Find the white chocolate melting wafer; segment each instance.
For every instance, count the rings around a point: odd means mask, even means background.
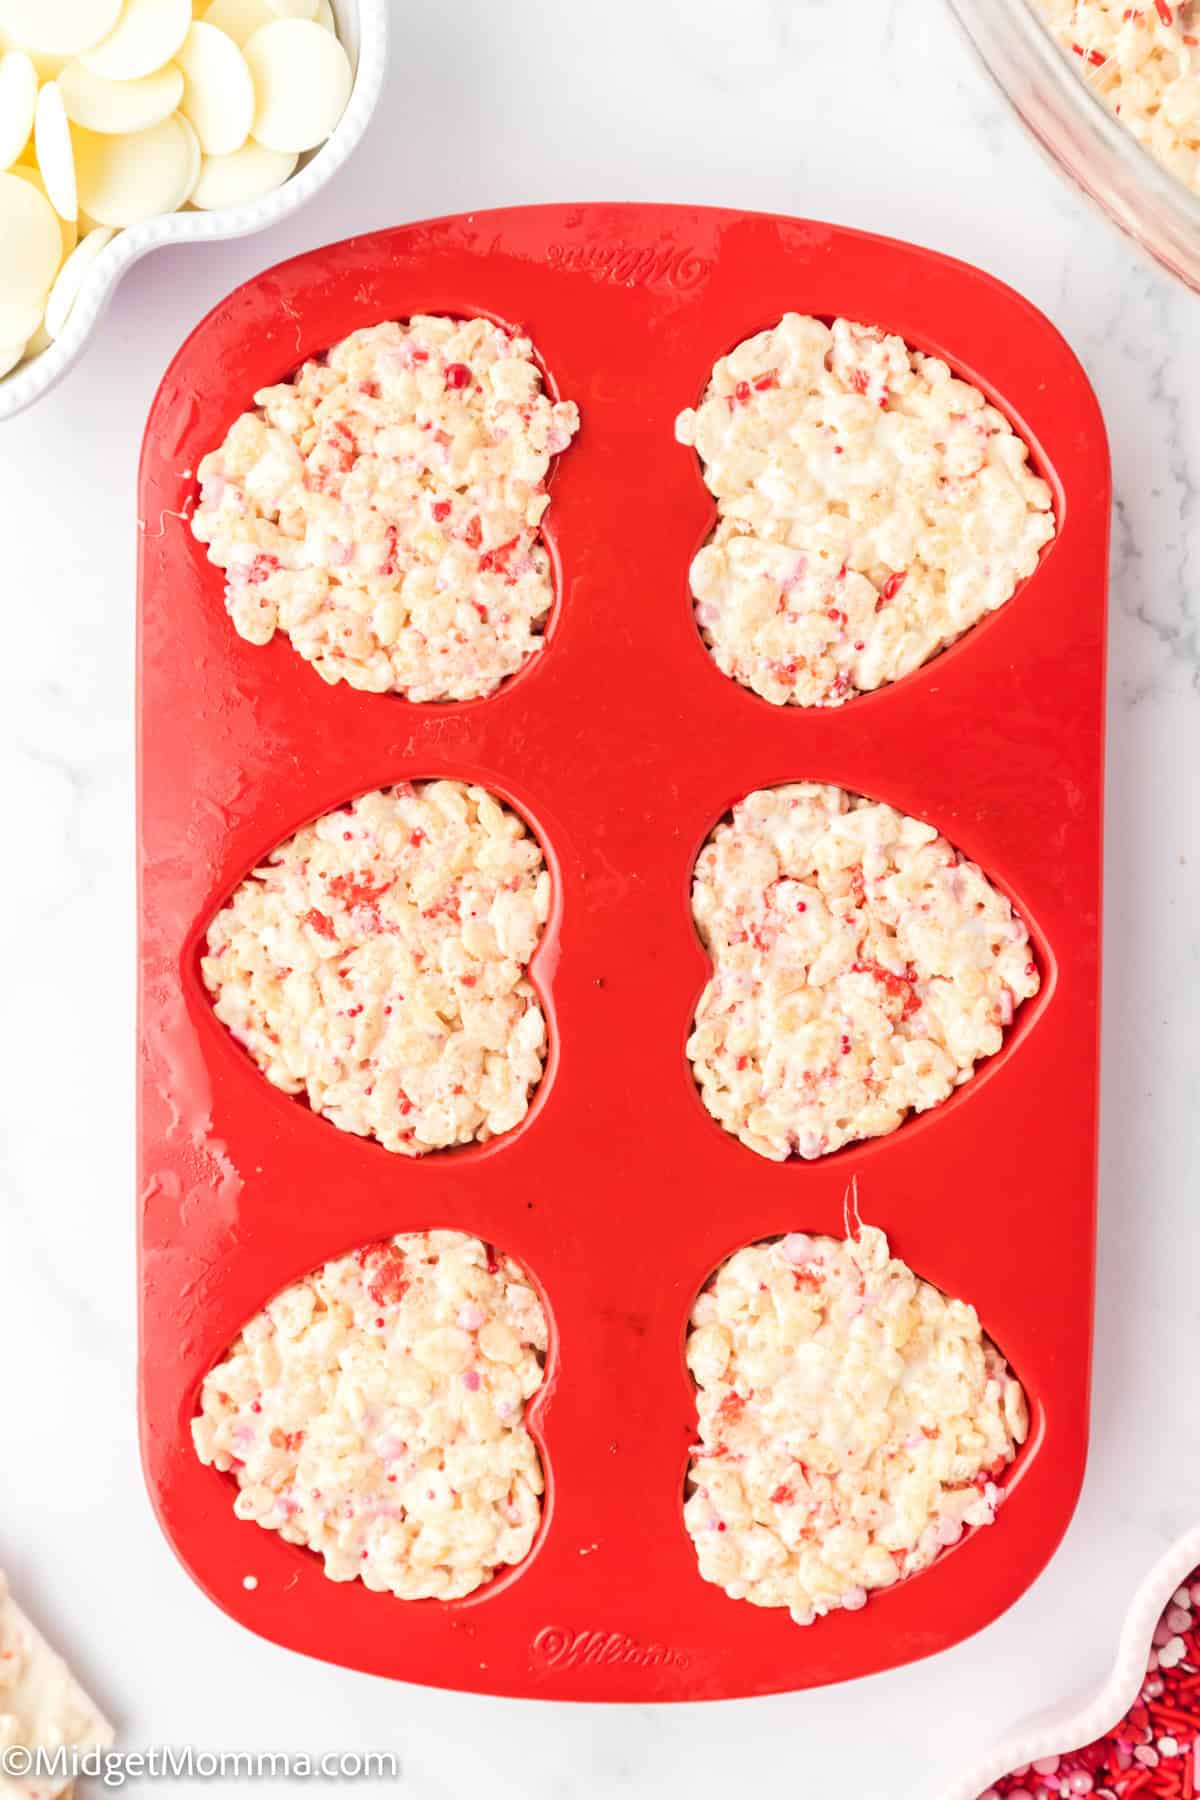
[[[208,212],[259,199],[291,177],[301,153],[325,141],[344,111],[354,79],[330,0],[0,0],[0,173],[13,177],[0,191],[0,376],[44,350],[63,329],[88,268],[113,231],[193,204]],[[47,210],[55,218],[59,253],[50,268]],[[89,240],[85,253],[71,261],[82,240]]]
[[[79,211],[74,151],[70,128],[58,82],[49,82],[42,87],[38,96],[35,115],[35,143],[38,166],[49,198],[56,211],[63,219],[74,221]]]
[[[0,332],[5,342],[28,341],[40,326],[43,312],[45,296],[36,298],[16,299],[7,298],[0,306]],[[3,213],[0,209],[0,232],[4,229]]]
[[[191,204],[200,210],[213,210],[250,201],[270,192],[288,178],[295,168],[298,158],[295,152],[276,152],[251,141],[229,155],[204,158],[199,180],[191,196]]]
[[[4,247],[4,279],[0,287],[0,343],[26,342],[39,325],[45,298],[62,256],[62,239],[58,219],[52,206],[32,183],[8,173],[0,175],[0,242]]]
[[[175,116],[187,139],[189,154],[189,166],[186,178],[184,197],[178,205],[182,206],[188,204],[198,182],[203,162],[203,155],[198,137],[194,128],[188,120],[180,113]]]
[[[51,201],[44,180],[38,168],[34,164],[17,163],[12,166],[10,173],[33,186],[46,200]],[[65,259],[74,248],[79,234],[76,220],[66,220],[59,215],[58,220],[62,242],[62,255]]]
[[[0,1744],[50,1752],[62,1746],[78,1751],[107,1748],[114,1740],[114,1731],[64,1663],[9,1596],[6,1579],[0,1574],[0,1711],[5,1729]],[[37,1770],[21,1776],[14,1768],[0,1783],[5,1800],[50,1800],[50,1796],[66,1796],[72,1787],[69,1777],[49,1780]]]
[[[121,0],[0,0],[0,28],[10,41],[32,53],[69,58],[90,48],[110,32],[121,11]]]
[[[49,338],[54,339],[60,335],[85,281],[97,257],[114,235],[112,228],[103,225],[88,233],[67,258],[57,276],[46,304],[44,326]]]
[[[92,72],[110,80],[138,79],[153,72],[175,57],[192,26],[191,0],[125,0],[124,9],[114,30],[81,59]]]
[[[262,26],[272,22],[276,15],[265,0],[213,0],[202,15],[203,21],[225,31],[239,47],[243,47],[250,37]]]
[[[187,198],[197,176],[195,133],[178,112],[147,131],[124,137],[113,137],[77,130],[75,136],[80,203],[89,217],[102,224],[119,227],[177,209]]]
[[[127,134],[147,130],[178,109],[184,92],[184,76],[177,64],[169,63],[147,76],[133,80],[114,82],[95,74],[79,61],[74,61],[63,71],[58,83],[68,119],[75,124],[104,135]]]
[[[192,125],[205,155],[229,155],[245,143],[255,116],[255,90],[244,55],[232,38],[214,25],[200,21],[193,25],[176,59],[184,77],[184,94],[180,109]]]
[[[343,113],[353,81],[348,56],[339,41],[314,21],[281,18],[257,30],[244,47],[257,97],[257,110],[252,128],[255,139],[270,149],[300,152],[314,147],[328,137]]]
[[[38,82],[37,73],[29,56],[15,49],[0,56],[0,169],[6,169],[17,160],[29,138],[34,122]]]

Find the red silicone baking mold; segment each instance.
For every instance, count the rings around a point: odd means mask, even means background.
[[[507,1695],[641,1701],[763,1694],[860,1676],[943,1649],[982,1627],[1018,1597],[1049,1559],[1073,1511],[1086,1457],[1094,1221],[1104,629],[1110,477],[1102,419],[1079,363],[1044,317],[988,275],[925,250],[813,222],[684,207],[581,205],[467,215],[370,235],[310,253],[249,281],[208,316],[171,364],[150,414],[141,473],[140,672],[142,906],[141,1415],[146,1478],[165,1532],[196,1581],[234,1617],[280,1644],[380,1675]],[[579,402],[583,429],[556,469],[547,529],[559,591],[544,652],[493,698],[426,707],[326,686],[281,636],[265,651],[240,641],[224,612],[221,578],[187,528],[198,462],[263,386],[355,328],[420,311],[482,314],[529,330],[553,393]],[[687,566],[714,519],[695,456],[672,437],[676,411],[698,400],[715,358],[789,309],[874,322],[943,357],[992,396],[1024,435],[1055,494],[1060,533],[1014,601],[919,673],[837,710],[774,708],[717,671],[694,625]],[[702,1582],[680,1512],[695,1405],[682,1351],[691,1300],[717,1263],[744,1243],[793,1228],[839,1234],[851,1176],[864,1214],[922,1276],[973,1303],[1031,1392],[1033,1428],[999,1518],[914,1580],[805,1629]],[[489,1145],[409,1162],[340,1131],[269,1085],[214,1017],[198,974],[198,946],[211,915],[258,858],[309,819],[374,786],[442,774],[484,783],[522,812],[540,838],[554,879],[555,907],[533,970],[551,1025],[549,1066],[526,1121]],[[234,1517],[232,1480],[196,1462],[188,1430],[201,1378],[252,1312],[314,1265],[382,1235],[433,1227],[473,1231],[523,1261],[542,1291],[552,1326],[546,1384],[531,1413],[548,1475],[544,1523],[528,1560],[464,1602],[413,1602],[325,1580],[318,1557]],[[812,1163],[773,1164],[748,1151],[706,1114],[683,1050],[707,966],[689,914],[691,867],[712,826],[749,789],[799,779],[834,782],[930,820],[1010,894],[1032,930],[1045,981],[997,1056],[952,1100],[888,1136]]]

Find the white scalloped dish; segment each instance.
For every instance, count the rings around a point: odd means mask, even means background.
[[[16,415],[34,403],[61,379],[82,353],[124,274],[136,261],[165,243],[203,242],[246,235],[265,229],[296,211],[330,180],[360,142],[379,97],[386,58],[388,0],[331,0],[340,36],[354,68],[354,83],[343,115],[328,139],[304,159],[290,179],[261,199],[217,211],[181,211],[155,217],[121,231],[95,258],[60,336],[42,352],[0,380],[0,420]]]
[[[1153,1567],[1136,1592],[1125,1619],[1112,1672],[1094,1700],[1076,1711],[1054,1710],[1032,1718],[942,1790],[937,1800],[978,1800],[992,1784],[1010,1772],[1048,1756],[1065,1755],[1107,1734],[1131,1707],[1145,1678],[1147,1662],[1156,1626],[1173,1593],[1192,1570],[1200,1566],[1200,1524],[1179,1538]]]

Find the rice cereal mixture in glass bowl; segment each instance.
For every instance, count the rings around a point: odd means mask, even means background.
[[[909,1113],[937,1105],[974,1074],[976,1063],[998,1051],[1017,1010],[1041,986],[1026,927],[1003,895],[932,826],[835,787],[801,783],[750,793],[716,829],[695,864],[692,912],[714,970],[697,1007],[687,1050],[705,1107],[722,1126],[763,1157],[816,1159],[852,1141],[893,1132]]]
[[[1122,0],[1034,0],[1057,41],[1076,62],[1080,75],[1145,149],[1195,193],[1200,193],[1200,9],[1195,0],[1150,0],[1144,5],[1129,6]]]
[[[950,0],[951,8],[987,70],[1039,147],[1116,225],[1169,272],[1200,292],[1200,33],[1198,0],[1147,0],[1133,7],[1110,0]]]
[[[525,1423],[525,1408],[542,1384],[548,1332],[540,1300],[520,1267],[474,1237],[443,1230],[398,1236],[342,1257],[285,1289],[248,1323],[225,1357],[205,1377],[192,1430],[197,1456],[237,1480],[236,1514],[322,1555],[325,1575],[409,1599],[463,1597],[527,1555],[540,1522],[543,1473],[537,1449]]]
[[[225,603],[239,636],[263,646],[280,630],[324,680],[421,702],[471,700],[489,695],[539,651],[554,595],[551,560],[541,535],[550,466],[579,428],[577,407],[547,397],[529,339],[486,320],[427,316],[357,330],[322,358],[308,360],[291,380],[264,389],[199,467],[200,497],[190,526],[225,575]]]
[[[891,1255],[884,1233],[868,1227],[848,1241],[798,1234],[741,1249],[722,1266],[694,1304],[686,1356],[698,1389],[699,1443],[693,1448],[685,1515],[703,1576],[736,1598],[764,1607],[785,1607],[802,1626],[838,1608],[859,1610],[872,1592],[923,1570],[970,1527],[991,1524],[1002,1499],[999,1482],[1028,1433],[1025,1393],[968,1304],[945,1296]]]
[[[676,436],[697,451],[718,511],[718,528],[691,564],[691,587],[701,633],[721,671],[776,705],[833,706],[908,675],[1010,599],[1055,532],[1051,490],[1029,467],[1029,450],[999,411],[941,361],[872,326],[787,314],[777,326],[748,339],[717,363],[700,407],[680,414]]]
[[[442,780],[369,793],[295,833],[246,878],[209,926],[200,970],[218,1017],[275,1087],[302,1098],[331,1123],[406,1156],[490,1139],[520,1123],[543,1072],[547,1025],[527,969],[548,916],[552,890],[540,848],[517,815],[482,788]]]

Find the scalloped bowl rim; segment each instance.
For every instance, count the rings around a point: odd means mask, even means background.
[[[266,229],[297,211],[330,180],[359,144],[380,97],[387,54],[388,0],[334,0],[340,34],[356,63],[353,87],[345,112],[327,141],[283,185],[257,200],[214,212],[181,212],[157,216],[122,230],[97,257],[81,288],[61,335],[36,357],[0,380],[0,421],[18,415],[53,388],[81,356],[124,274],[145,255],[164,244],[204,242],[245,236]]]
[[[1136,1591],[1125,1618],[1112,1671],[1097,1695],[1080,1709],[1061,1709],[1017,1730],[942,1791],[937,1800],[978,1800],[1001,1776],[1037,1760],[1081,1748],[1109,1732],[1131,1707],[1144,1679],[1154,1631],[1165,1608],[1185,1577],[1200,1564],[1200,1528],[1199,1524],[1184,1534],[1160,1557]]]

